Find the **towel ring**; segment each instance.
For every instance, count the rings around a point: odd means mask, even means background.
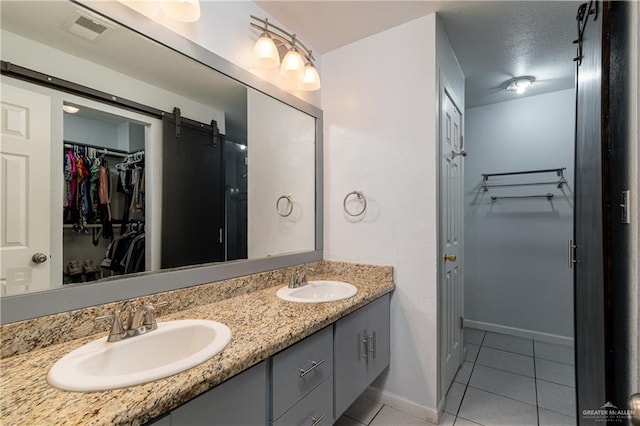
[[[293,210],[293,203],[290,196],[288,195],[282,195],[277,199],[276,204],[276,212],[282,217],[286,217],[290,216]],[[281,213],[280,207],[279,207],[282,200],[286,200],[288,205],[288,209],[285,213]]]
[[[347,194],[344,199],[343,204],[343,208],[346,213],[350,216],[354,217],[361,216],[366,211],[367,205],[367,201],[362,192],[363,191],[359,191],[355,190]],[[358,199],[362,201],[363,202],[363,206],[361,210],[359,212],[355,213],[350,212],[348,208],[347,207],[347,202],[350,196],[353,196],[351,195],[356,195]]]

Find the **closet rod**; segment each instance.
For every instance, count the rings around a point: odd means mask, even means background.
[[[491,196],[491,202],[493,203],[497,201],[499,199],[511,199],[532,198],[546,198],[547,200],[551,200],[554,196],[554,194],[550,193],[548,193],[544,195],[533,195],[511,196]]]
[[[563,172],[566,168],[562,167],[564,168],[546,169],[533,170],[523,171],[509,172],[482,174],[481,175],[485,180],[489,177],[495,176],[518,175],[526,174],[549,173],[554,172],[561,176]]]
[[[129,154],[125,151],[113,150],[98,146],[88,144],[80,143],[64,142],[64,148],[72,149],[75,147],[79,147],[95,149],[99,152],[105,154],[125,158]]]

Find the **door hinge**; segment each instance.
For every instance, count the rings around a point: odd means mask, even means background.
[[[460,316],[459,319],[459,325],[460,329],[463,329],[464,327],[464,317]]]

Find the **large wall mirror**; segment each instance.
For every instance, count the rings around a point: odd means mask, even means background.
[[[255,78],[195,44],[189,57],[175,51],[191,43],[150,21],[140,20],[166,36],[162,44],[77,3],[64,1],[3,1],[1,18],[2,94],[1,192],[0,282],[3,323],[217,280],[239,275],[321,259],[321,111]],[[213,70],[219,63],[231,77]]]

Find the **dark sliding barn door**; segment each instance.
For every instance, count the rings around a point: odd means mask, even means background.
[[[174,114],[167,114],[163,117],[162,178],[162,229],[161,268],[168,268],[221,261],[225,261],[224,244],[224,224],[225,212],[223,150],[223,135],[219,134],[215,121],[207,125],[181,117],[178,110],[174,110]]]
[[[603,166],[602,125],[602,10],[598,3],[592,2],[588,6],[593,14],[589,15],[589,10],[585,10],[582,25],[584,29],[581,43],[582,59],[578,61],[577,78],[575,169],[575,201],[574,230],[575,256],[577,261],[574,265],[575,331],[577,414],[581,425],[596,424],[595,419],[583,418],[581,414],[583,410],[597,410],[606,403],[605,386],[605,317],[604,266],[603,201],[602,170]]]
[[[628,424],[616,416],[616,409],[624,410],[628,408],[628,398],[634,390],[630,389],[632,369],[629,328],[632,304],[629,299],[638,296],[632,292],[630,270],[635,259],[630,259],[630,229],[623,216],[623,192],[629,188],[629,145],[630,141],[629,102],[629,61],[628,32],[631,27],[627,2],[590,2],[583,4],[578,14],[581,36],[578,46],[575,166],[575,219],[574,230],[575,256],[574,273],[577,418],[580,425]],[[608,415],[592,411],[611,408]]]

